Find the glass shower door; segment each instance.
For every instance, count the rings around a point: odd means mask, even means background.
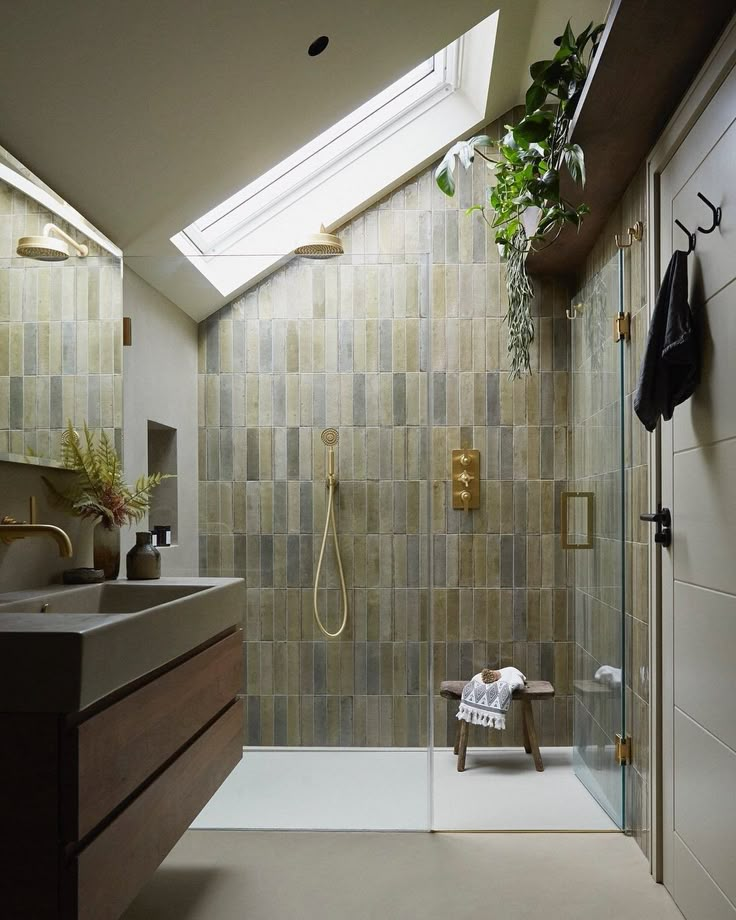
[[[616,735],[626,736],[625,690],[626,685],[625,626],[624,381],[625,340],[613,341],[614,318],[623,311],[623,254],[620,250],[573,299],[571,378],[572,399],[571,456],[569,490],[563,497],[561,528],[564,547],[569,550],[572,600],[575,620],[574,695],[574,768],[578,777],[618,826],[624,828],[625,804],[625,768],[617,762]]]

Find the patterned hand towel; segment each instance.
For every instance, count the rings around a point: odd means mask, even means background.
[[[526,677],[515,667],[506,667],[499,670],[500,677],[492,683],[485,683],[482,678],[482,672],[474,676],[464,687],[457,718],[475,724],[493,727],[500,730],[505,728],[505,716],[510,706],[513,692],[526,684]]]

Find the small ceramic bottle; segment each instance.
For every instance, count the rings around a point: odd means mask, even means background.
[[[126,555],[126,573],[129,580],[157,579],[161,577],[161,559],[159,551],[152,544],[152,535],[150,531],[136,533],[136,544]]]

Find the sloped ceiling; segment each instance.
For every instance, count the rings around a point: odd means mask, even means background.
[[[127,253],[154,259],[180,259],[169,237],[494,11],[502,9],[487,117],[495,117],[520,100],[529,61],[549,53],[549,42],[570,15],[578,26],[605,14],[602,0],[348,0],[270,0],[263,2],[224,0],[76,0],[72,4],[31,0],[4,8],[0,39],[0,143]],[[192,285],[201,285],[201,307],[190,311],[197,319],[220,306],[207,282],[192,277]],[[328,51],[316,58],[307,57],[307,45],[321,33],[330,36]]]

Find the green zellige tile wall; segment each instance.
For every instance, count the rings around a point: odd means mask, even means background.
[[[0,180],[0,458],[59,458],[60,439],[69,418],[79,429],[86,420],[92,429],[103,429],[120,448],[122,420],[122,280],[120,264],[107,253],[91,244],[88,258],[73,257],[62,263],[43,263],[15,255],[18,237],[40,234],[44,223],[55,222],[79,240],[86,242],[79,233],[15,189]]]
[[[438,696],[440,680],[467,678],[484,666],[515,664],[532,679],[551,679],[558,695],[536,711],[541,743],[567,745],[571,739],[572,624],[568,617],[566,559],[558,545],[559,494],[567,477],[568,291],[562,284],[538,282],[532,376],[514,383],[508,380],[503,269],[485,223],[463,211],[482,197],[488,175],[479,158],[472,174],[460,174],[458,197],[448,200],[435,188],[429,168],[339,230],[347,256],[327,263],[292,261],[200,325],[200,572],[246,577],[244,706],[246,744],[412,746],[427,744],[428,705],[433,706],[436,744],[448,744],[454,731],[454,709]],[[339,640],[322,640],[312,621],[312,588],[325,512],[325,452],[319,434],[327,426],[338,427],[339,527],[351,604],[349,627]],[[478,447],[482,463],[482,508],[466,517],[449,506],[450,450],[459,446]],[[330,546],[322,599],[332,629],[339,621],[339,584]],[[507,734],[478,731],[478,743],[520,743],[520,728],[513,719]],[[429,695],[430,659],[435,672]]]

